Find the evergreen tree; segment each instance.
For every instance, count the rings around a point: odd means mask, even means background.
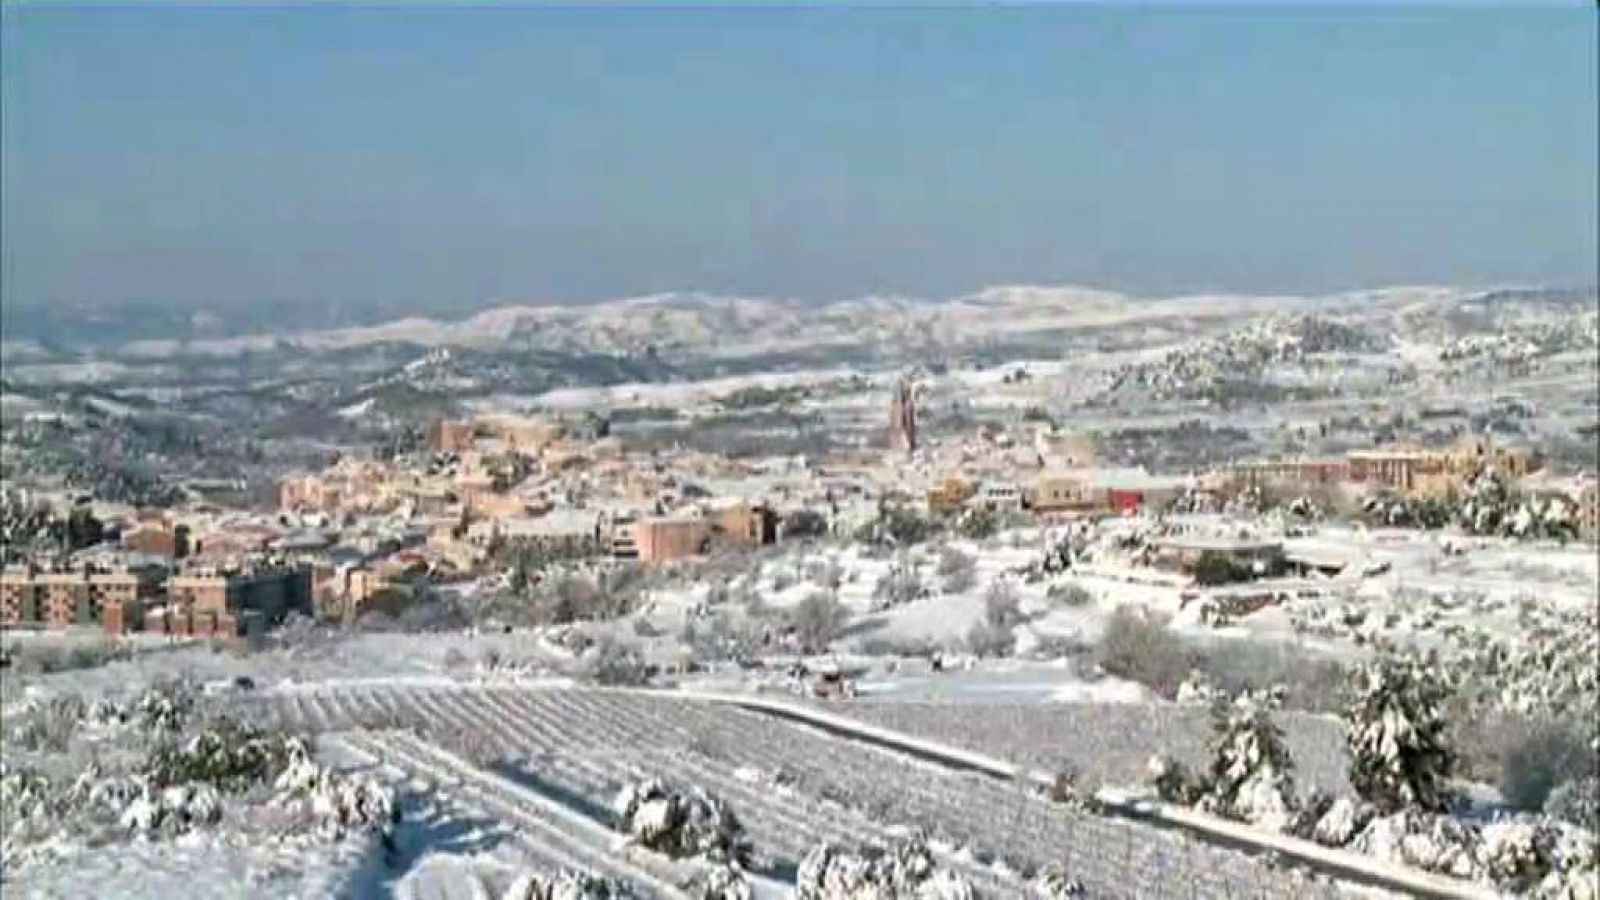
[[[1352,760],[1350,780],[1358,794],[1386,814],[1412,808],[1430,812],[1447,812],[1453,797],[1448,789],[1456,758],[1448,742],[1444,711],[1449,688],[1435,675],[1432,659],[1398,655],[1388,650],[1353,671],[1351,699],[1346,711],[1347,740]]]

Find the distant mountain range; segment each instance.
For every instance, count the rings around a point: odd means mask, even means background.
[[[502,306],[456,320],[414,317],[364,324],[355,313],[321,311],[310,317],[325,320],[307,327],[305,311],[289,307],[220,312],[185,310],[152,303],[93,309],[69,306],[33,307],[6,305],[1,323],[7,345],[66,350],[114,350],[140,358],[175,354],[228,355],[284,349],[333,350],[391,343],[430,347],[517,348],[590,353],[672,353],[677,351],[748,356],[793,348],[891,342],[955,345],[1004,340],[1007,335],[1083,329],[1171,318],[1196,319],[1254,313],[1333,312],[1352,308],[1425,306],[1470,301],[1502,303],[1594,303],[1595,289],[1401,287],[1324,296],[1255,296],[1205,295],[1144,299],[1083,287],[1005,286],[944,300],[897,297],[870,297],[823,303],[679,293],[579,304]]]

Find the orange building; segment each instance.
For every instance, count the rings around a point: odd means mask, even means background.
[[[637,522],[634,531],[638,559],[642,562],[665,562],[703,554],[708,547],[712,532],[711,522],[703,519],[681,518],[651,518]]]
[[[29,625],[60,629],[76,626],[99,626],[118,634],[136,614],[142,603],[155,594],[157,583],[152,574],[84,568],[62,571],[45,571],[23,566],[10,566],[0,573],[0,623],[9,626]],[[106,611],[113,608],[117,611],[108,616]]]

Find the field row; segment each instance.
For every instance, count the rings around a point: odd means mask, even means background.
[[[1016,783],[947,768],[721,703],[668,696],[573,689],[345,687],[274,696],[261,712],[287,725],[314,730],[409,729],[419,737],[362,736],[363,749],[471,801],[496,817],[541,820],[525,832],[535,844],[565,847],[550,831],[599,834],[565,817],[574,814],[604,823],[606,803],[625,782],[649,775],[698,785],[731,804],[776,876],[791,871],[806,850],[823,840],[852,845],[919,828],[944,849],[943,857],[991,896],[1024,895],[1027,875],[1046,864],[1060,866],[1094,897],[1187,898],[1340,896],[1336,886],[1264,864],[1263,860],[1154,827],[1068,808]]]
[[[1198,706],[1110,703],[949,703],[859,701],[829,710],[875,725],[989,755],[1050,772],[1070,770],[1097,783],[1127,786],[1142,781],[1150,756],[1160,752],[1198,769],[1207,765],[1211,726],[1207,708]],[[1348,760],[1342,723],[1330,717],[1301,713],[1280,713],[1277,718],[1295,766],[1296,787],[1303,793],[1317,787],[1334,794],[1349,793]]]

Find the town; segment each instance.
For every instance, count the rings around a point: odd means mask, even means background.
[[[497,574],[498,550],[508,545],[537,547],[570,558],[616,559],[659,565],[708,554],[717,546],[756,548],[794,536],[854,535],[889,506],[945,519],[978,516],[1015,525],[1025,521],[1056,525],[1105,517],[1225,509],[1247,494],[1356,509],[1362,498],[1390,502],[1398,513],[1406,504],[1459,503],[1487,476],[1523,500],[1497,517],[1511,534],[1536,527],[1549,536],[1594,542],[1600,534],[1600,496],[1594,476],[1552,477],[1527,450],[1469,434],[1440,449],[1413,446],[1352,450],[1345,458],[1248,461],[1191,475],[1154,475],[1138,468],[1099,467],[1091,438],[1033,425],[1032,434],[964,435],[919,444],[914,386],[902,380],[888,405],[884,451],[829,459],[732,459],[712,453],[630,453],[618,438],[575,438],[559,420],[507,413],[429,422],[423,452],[387,462],[353,452],[325,470],[282,478],[276,511],[124,508],[70,495],[24,498],[64,520],[84,510],[102,540],[64,554],[53,546],[8,560],[0,581],[0,622],[9,627],[85,627],[211,638],[246,637],[281,621],[291,611],[349,625],[374,606],[427,584],[461,583]],[[1207,535],[1195,535],[1196,515],[1189,515],[1191,539],[1172,538],[1157,561],[1192,578],[1202,551],[1221,555],[1243,572],[1264,550],[1282,566],[1282,543],[1229,537],[1220,514]]]

